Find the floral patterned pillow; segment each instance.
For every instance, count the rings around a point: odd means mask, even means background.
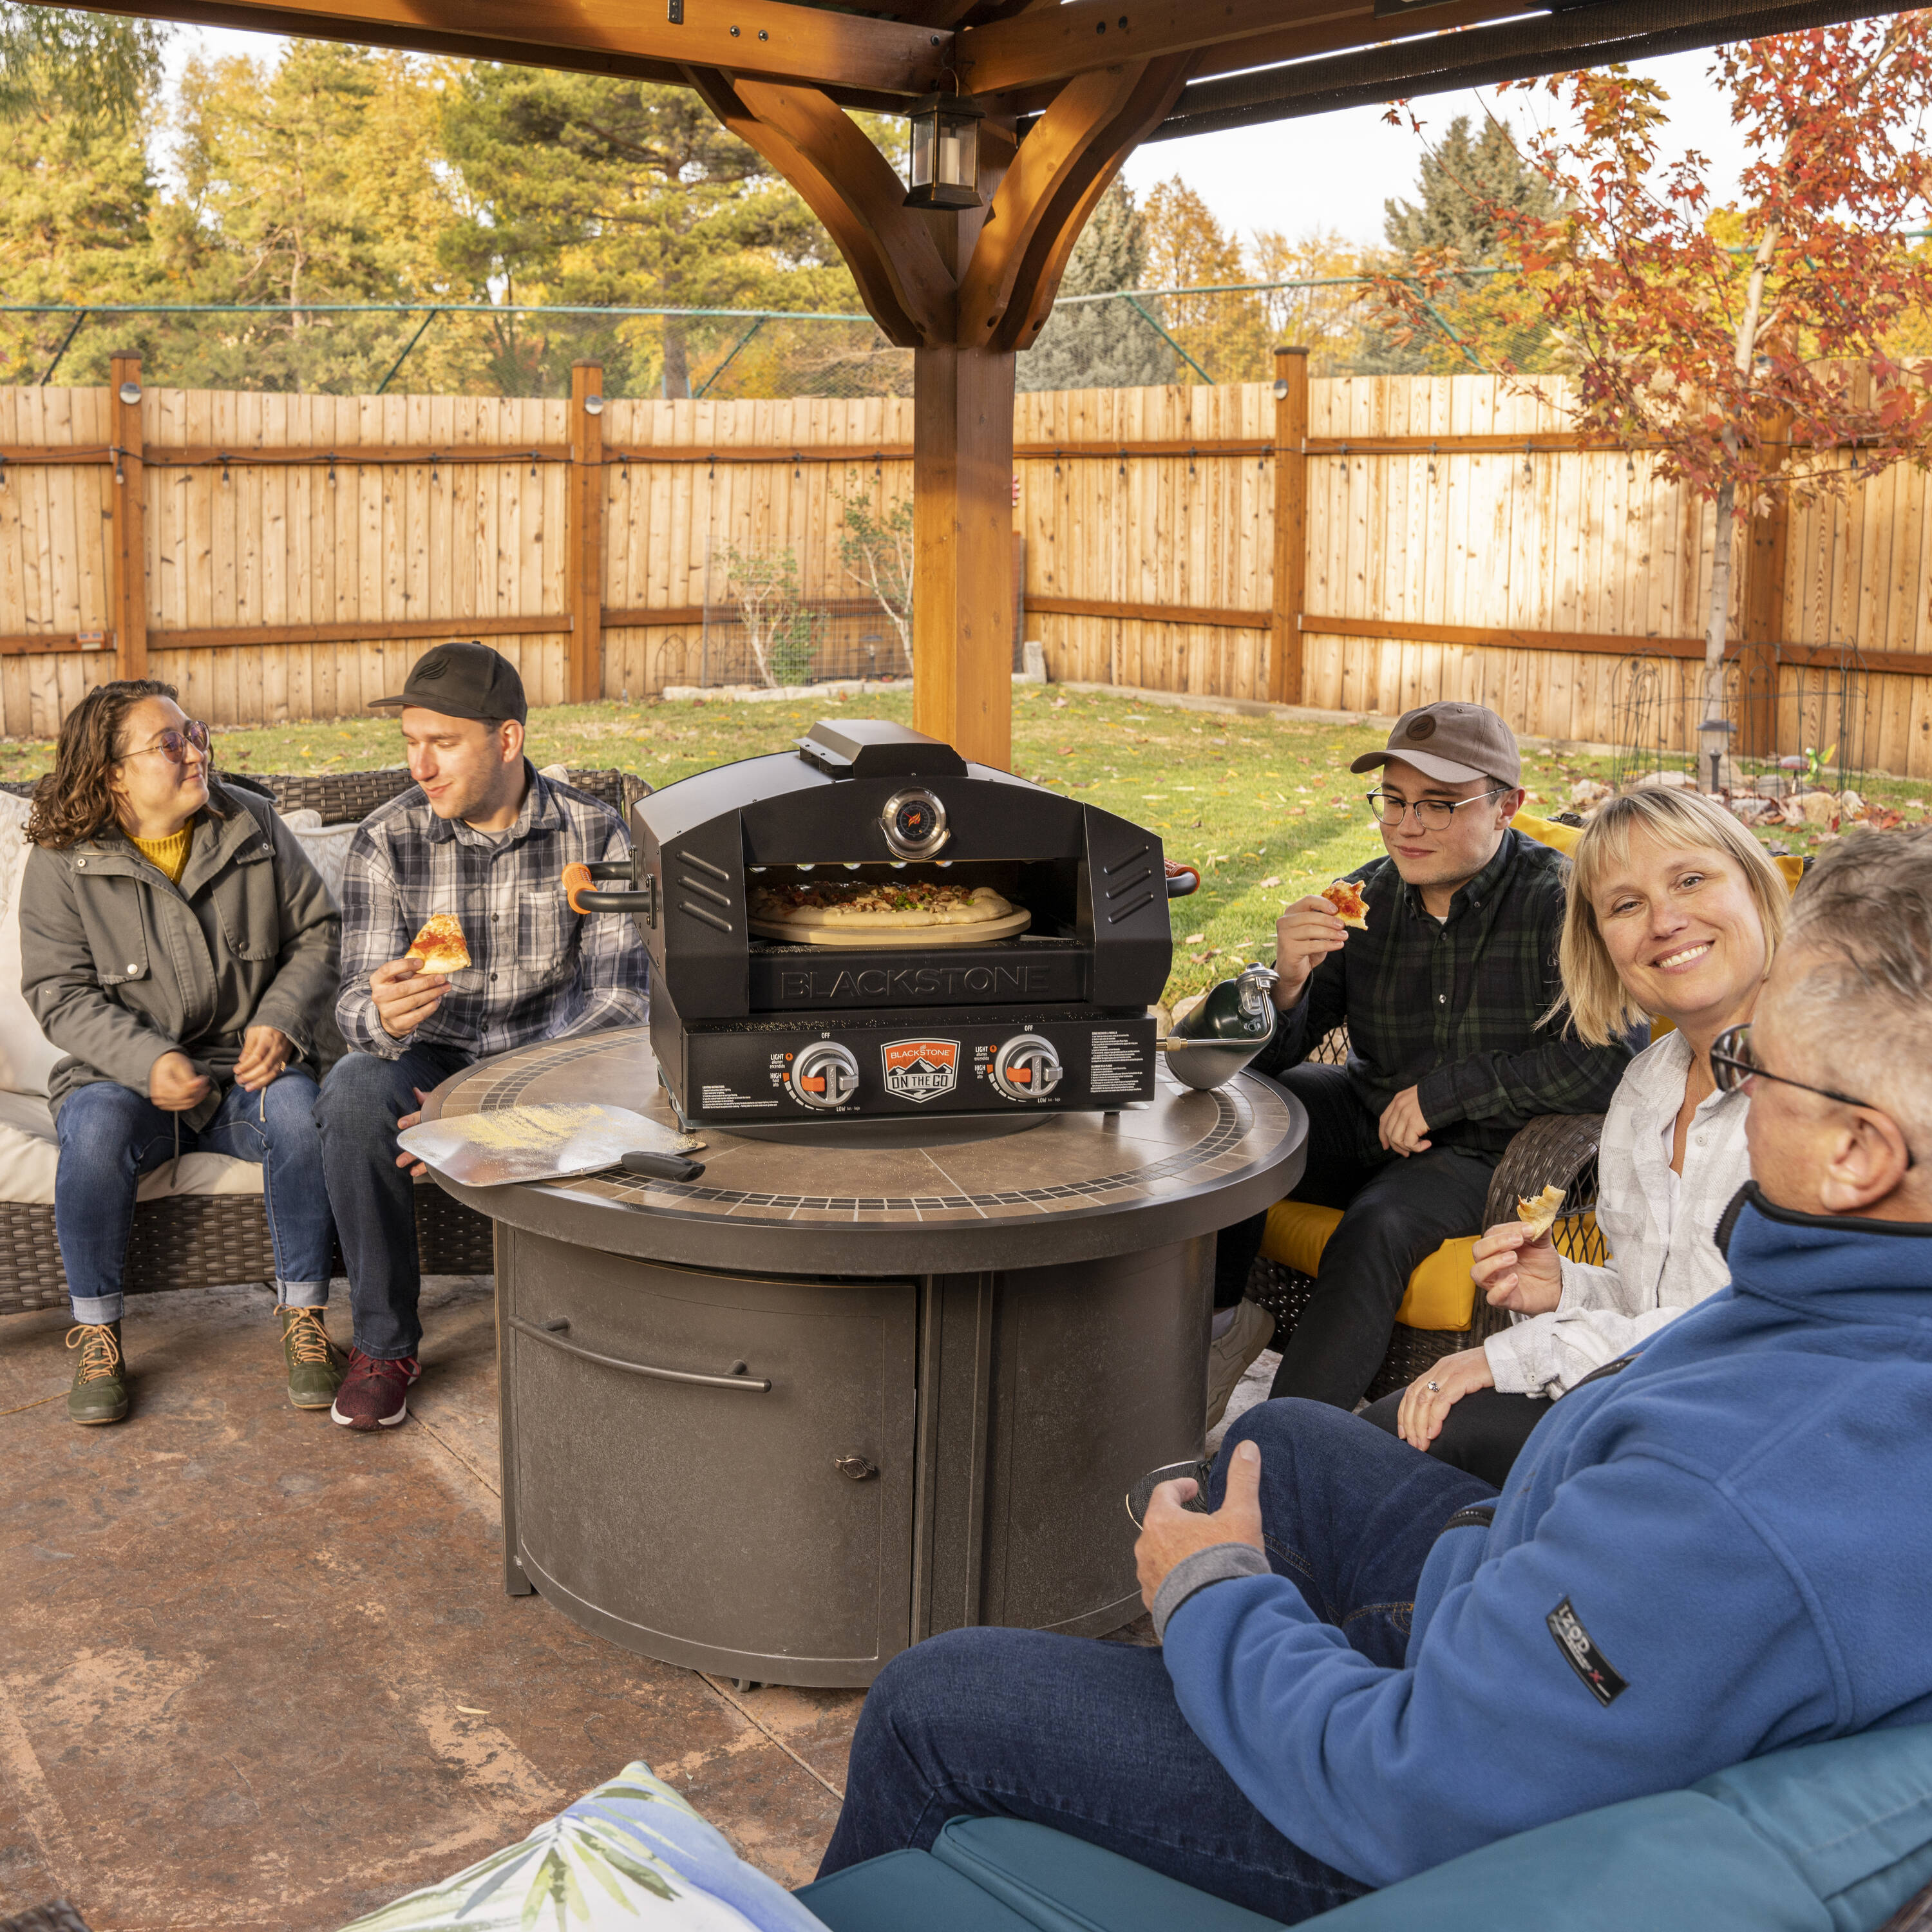
[[[821,1932],[824,1924],[776,1882],[740,1859],[723,1836],[644,1762],[638,1761],[513,1845],[491,1855],[444,1882],[412,1893],[357,1921],[344,1932],[633,1932],[640,1923],[680,1932]]]

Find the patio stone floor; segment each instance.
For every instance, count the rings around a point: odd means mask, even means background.
[[[488,1280],[440,1279],[425,1284],[424,1371],[406,1425],[371,1437],[287,1406],[272,1298],[256,1285],[130,1297],[123,1336],[134,1380],[133,1414],[118,1426],[80,1430],[65,1420],[64,1312],[0,1316],[0,1917],[64,1894],[98,1932],[325,1932],[507,1843],[636,1757],[678,1784],[746,1856],[790,1886],[811,1878],[836,1820],[861,1692],[757,1689],[639,1658],[585,1634],[536,1597],[512,1600],[501,1592],[493,1298]],[[1259,1360],[1230,1405],[1230,1418],[1266,1394],[1276,1357]],[[346,1334],[346,1294],[338,1282],[330,1329]],[[1150,1642],[1144,1618],[1120,1638]]]
[[[64,1312],[0,1317],[0,1916],[64,1894],[98,1932],[331,1928],[506,1844],[635,1757],[678,1784],[744,1854],[790,1886],[810,1878],[835,1821],[860,1692],[756,1690],[640,1659],[584,1633],[536,1598],[509,1599],[501,1591],[493,1310],[489,1282],[448,1279],[426,1285],[424,1371],[407,1425],[372,1437],[286,1405],[272,1298],[254,1286],[131,1297],[124,1328],[135,1407],[121,1426],[80,1430],[65,1420]],[[338,1282],[331,1331],[346,1334],[346,1305]]]

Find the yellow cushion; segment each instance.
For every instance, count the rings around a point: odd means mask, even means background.
[[[1413,1271],[1395,1319],[1400,1324],[1421,1329],[1468,1330],[1472,1322],[1474,1288],[1471,1274],[1474,1238],[1460,1238],[1447,1241]],[[1312,1276],[1318,1274],[1320,1256],[1342,1216],[1339,1210],[1286,1199],[1269,1208],[1261,1252],[1265,1258]]]
[[[1519,813],[1511,821],[1512,829],[1532,839],[1552,848],[1568,855],[1573,852],[1583,828],[1563,825],[1525,812]]]

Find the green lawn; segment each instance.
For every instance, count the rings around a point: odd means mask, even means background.
[[[1202,892],[1174,905],[1176,948],[1169,1000],[1222,979],[1244,960],[1272,956],[1274,918],[1283,901],[1316,888],[1380,851],[1379,839],[1361,799],[1369,782],[1347,771],[1351,758],[1384,742],[1371,728],[1196,712],[1129,698],[1016,686],[1014,694],[1015,769],[1022,775],[1148,826],[1162,836],[1168,855],[1202,866]],[[627,768],[660,786],[723,762],[784,748],[824,711],[910,720],[910,695],[896,694],[818,705],[686,702],[556,707],[532,714],[529,747],[536,763]],[[393,721],[374,718],[221,732],[217,759],[232,770],[271,772],[348,770],[401,762],[400,736]],[[1603,760],[1528,752],[1524,781],[1545,811],[1564,806],[1576,778],[1604,777]],[[50,742],[0,740],[0,780],[36,776],[51,764]],[[1902,807],[1932,788],[1879,779],[1866,792]],[[1817,833],[1790,829],[1775,835],[1795,852],[1814,850]]]

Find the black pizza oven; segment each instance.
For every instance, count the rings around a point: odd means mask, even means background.
[[[730,1126],[949,1114],[1010,1115],[1040,1108],[1113,1109],[1153,1096],[1156,1048],[1150,1005],[1159,998],[1171,965],[1168,892],[1192,890],[1190,874],[1169,881],[1160,839],[1146,829],[1002,772],[968,763],[948,746],[897,724],[859,720],[819,722],[791,752],[734,763],[674,783],[633,806],[631,862],[574,870],[571,902],[580,911],[632,914],[652,958],[650,1036],[664,1083],[687,1124]],[[992,888],[1029,917],[1016,935],[980,939],[968,927],[844,934],[833,944],[754,929],[752,910],[760,886],[898,880]],[[586,876],[629,880],[628,890],[593,892]]]

